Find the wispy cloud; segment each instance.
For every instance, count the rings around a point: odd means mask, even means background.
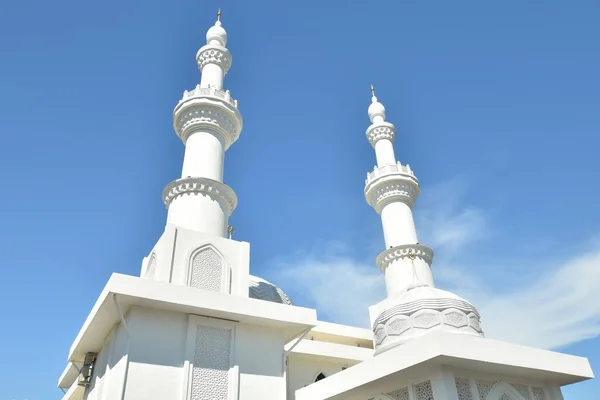
[[[428,189],[428,196],[422,199],[416,218],[421,238],[437,251],[434,273],[439,286],[449,289],[471,301],[482,314],[484,331],[488,337],[543,348],[555,348],[600,335],[600,304],[597,300],[597,294],[600,290],[600,241],[591,241],[585,250],[568,259],[538,260],[544,267],[544,275],[526,275],[518,286],[500,287],[485,276],[487,269],[479,266],[465,265],[457,250],[476,249],[478,241],[492,236],[494,232],[490,227],[488,214],[468,205],[459,206],[466,187],[457,180]],[[321,319],[364,327],[368,326],[368,307],[386,297],[383,278],[373,262],[374,254],[363,260],[352,258],[345,249],[350,245],[337,243],[327,251],[305,251],[295,256],[292,262],[278,261],[275,269],[277,282],[292,292],[297,302],[317,308]],[[530,260],[495,260],[495,265],[504,263],[530,270],[532,266]],[[487,258],[482,254],[480,263]]]

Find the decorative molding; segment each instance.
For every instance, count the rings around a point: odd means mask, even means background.
[[[419,185],[418,181],[414,175],[410,175],[403,172],[390,170],[380,175],[376,178],[372,180],[368,180],[364,190],[366,201],[372,207],[380,214],[383,208],[387,205],[393,202],[403,202],[412,208],[419,194]]]
[[[224,75],[226,75],[230,68],[232,63],[232,58],[231,54],[227,48],[217,45],[206,45],[200,48],[196,56],[198,66],[201,71],[208,64],[215,64],[219,66],[223,71]]]
[[[214,96],[206,96],[199,94],[190,96],[186,99],[179,102],[173,113],[173,122],[174,130],[184,143],[185,143],[190,135],[197,131],[206,131],[216,134],[223,142],[226,151],[239,137],[243,123],[241,115],[238,110],[227,102]],[[215,89],[214,93],[218,93]]]
[[[444,298],[432,298],[428,299],[417,300],[407,303],[398,305],[390,308],[377,317],[373,324],[374,339],[376,350],[388,338],[400,339],[413,336],[415,330],[427,330],[440,326],[483,337],[483,332],[481,328],[479,314],[473,305],[463,300]]]
[[[235,193],[230,187],[223,183],[206,177],[188,177],[178,179],[167,184],[162,194],[164,203],[167,209],[177,197],[185,195],[203,195],[208,196],[213,200],[218,201],[223,211],[231,215],[237,206],[237,197]]]
[[[178,103],[178,105],[185,101],[193,98],[208,97],[220,100],[225,100],[227,103],[236,108],[238,107],[238,101],[232,98],[229,90],[224,91],[213,87],[203,88],[198,84],[195,88],[189,91],[184,91],[182,98]]]
[[[393,174],[401,174],[408,175],[416,179],[414,172],[412,170],[408,164],[402,165],[399,161],[395,164],[391,164],[382,166],[383,167],[374,166],[373,171],[367,173],[367,177],[364,184],[368,185],[372,181],[382,176]]]
[[[416,258],[421,259],[431,266],[433,259],[434,253],[432,249],[426,246],[419,244],[408,244],[404,245],[395,246],[380,253],[376,259],[376,264],[383,274],[392,262],[405,258],[414,259]]]
[[[394,125],[388,122],[383,121],[377,124],[370,125],[366,131],[366,136],[369,142],[374,149],[376,144],[380,140],[386,139],[391,141],[393,143],[395,139],[395,129]]]

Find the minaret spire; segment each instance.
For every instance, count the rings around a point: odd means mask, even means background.
[[[377,259],[378,265],[385,276],[388,298],[412,287],[421,286],[434,286],[430,267],[433,251],[427,247],[419,244],[412,213],[412,209],[419,192],[419,182],[410,167],[397,161],[394,152],[395,128],[393,124],[385,121],[386,111],[375,95],[374,87],[371,85],[372,102],[367,110],[372,123],[367,130],[366,135],[376,154],[377,163],[372,172],[367,174],[365,193],[367,201],[381,216],[386,249]]]
[[[174,129],[185,145],[185,152],[182,171],[182,178],[169,183],[163,193],[165,203],[168,208],[168,222],[176,226],[207,233],[222,237],[227,237],[228,219],[238,203],[234,190],[223,183],[224,155],[226,150],[237,140],[242,128],[242,118],[237,107],[237,101],[232,98],[230,92],[223,90],[223,82],[232,62],[231,54],[227,48],[227,33],[221,24],[221,12],[219,8],[216,22],[206,33],[206,44],[197,51],[196,60],[201,73],[200,84],[191,91],[185,91],[173,114]]]

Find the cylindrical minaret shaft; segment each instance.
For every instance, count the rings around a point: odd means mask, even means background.
[[[419,182],[408,165],[403,165],[396,161],[393,146],[395,135],[395,125],[385,121],[385,108],[377,100],[372,87],[372,102],[368,111],[372,124],[367,130],[367,137],[376,153],[377,165],[372,172],[367,175],[365,194],[368,203],[380,214],[383,228],[386,250],[377,258],[377,263],[385,276],[388,298],[416,286],[434,286],[430,267],[433,253],[430,249],[418,243],[417,234],[411,209],[419,193]]]
[[[196,58],[201,74],[201,82],[194,90],[185,92],[182,99],[175,108],[173,115],[174,128],[184,143],[185,149],[181,178],[169,184],[163,192],[163,198],[168,209],[167,222],[179,227],[204,232],[223,237],[227,235],[228,220],[237,204],[237,198],[233,190],[223,183],[223,175],[225,152],[238,138],[242,127],[242,119],[237,107],[237,101],[231,98],[229,91],[223,91],[223,79],[231,65],[231,55],[226,46],[227,34],[221,24],[219,11],[217,23],[208,30],[206,37],[207,44],[198,51]]]

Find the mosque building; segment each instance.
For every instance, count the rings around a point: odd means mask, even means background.
[[[387,298],[369,308],[371,330],[319,321],[316,310],[297,306],[278,286],[250,274],[250,243],[233,240],[229,219],[239,202],[234,189],[223,183],[224,154],[238,139],[244,125],[237,101],[224,86],[224,78],[233,63],[219,13],[216,23],[207,31],[206,44],[197,51],[196,60],[201,73],[200,85],[184,93],[173,112],[173,127],[185,146],[181,177],[167,184],[161,196],[168,211],[165,230],[142,263],[139,276],[112,274],[69,349],[67,365],[58,382],[66,400],[524,400],[562,400],[561,386],[593,378],[591,367],[585,358],[493,340],[485,337],[481,317],[474,305],[450,292],[436,288],[432,273],[433,250],[419,241],[411,210],[419,195],[419,181],[410,166],[398,163],[394,152],[395,126],[386,120],[386,110],[371,87],[372,94],[366,136],[375,153],[377,165],[367,176],[364,194],[367,202],[381,218],[386,249],[375,259],[386,283]]]

